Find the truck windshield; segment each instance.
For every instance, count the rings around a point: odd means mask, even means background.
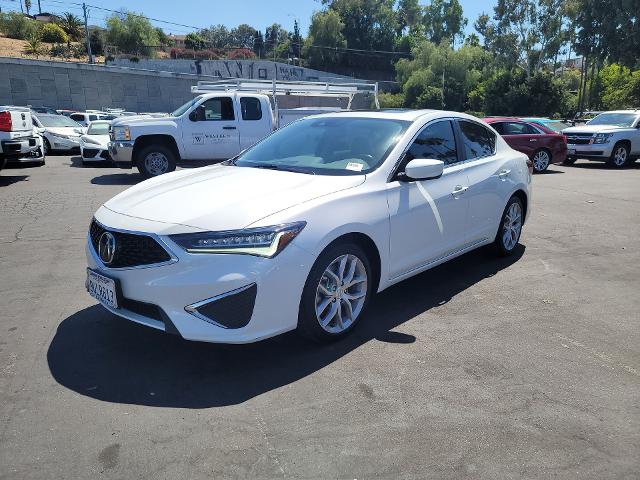
[[[638,114],[630,113],[604,113],[599,115],[598,115],[587,123],[589,125],[613,125],[621,127],[631,127],[636,119]]]
[[[285,170],[314,174],[329,175],[356,175],[371,172],[380,166],[410,124],[410,122],[392,119],[343,116],[306,118],[293,123],[277,131],[243,153],[232,163],[236,166]]]
[[[196,98],[187,102],[171,113],[170,115],[174,117],[178,117],[182,115],[192,106],[196,103],[199,97],[196,97]]]

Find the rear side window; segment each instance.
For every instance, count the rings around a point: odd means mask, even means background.
[[[240,103],[242,115],[242,120],[260,120],[262,117],[261,105],[258,98],[248,97],[244,97],[240,99]]]
[[[502,122],[498,122],[494,123],[491,123],[491,125],[500,135],[504,135],[505,133],[505,124]]]
[[[404,160],[405,164],[414,159],[434,159],[443,161],[446,165],[458,162],[457,155],[455,137],[450,120],[434,122],[423,129],[408,150]]]
[[[96,115],[89,115],[89,121],[94,121],[98,119],[98,116]]]
[[[504,133],[500,132],[501,134],[508,135],[538,134],[539,132],[533,127],[528,124],[519,122],[509,122],[509,123],[502,124],[506,127],[504,129]]]
[[[460,119],[459,123],[466,159],[472,159],[483,158],[495,154],[496,144],[496,138],[495,134],[485,127],[477,123]]]
[[[74,120],[79,121],[84,121],[84,115],[78,114],[73,114],[69,116]]]

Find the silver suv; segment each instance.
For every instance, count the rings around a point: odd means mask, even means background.
[[[567,128],[561,132],[567,137],[568,156],[565,163],[572,164],[579,158],[593,160],[605,161],[610,165],[617,168],[621,168],[640,156],[640,110],[623,110],[604,112],[598,115],[584,125]]]

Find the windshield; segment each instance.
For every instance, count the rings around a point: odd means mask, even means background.
[[[174,117],[178,117],[182,115],[193,105],[197,102],[198,98],[197,96],[196,98],[187,102],[171,113],[170,115]]]
[[[411,123],[409,122],[391,119],[338,116],[307,118],[293,123],[277,131],[239,156],[233,163],[237,166],[295,171],[306,173],[329,175],[355,175],[371,172],[381,165],[388,154]]]
[[[586,123],[589,125],[613,125],[621,127],[631,127],[636,119],[638,114],[630,113],[604,113],[597,116],[591,120]]]
[[[547,121],[543,123],[542,124],[542,125],[556,132],[559,132],[571,126],[569,124],[559,121]]]
[[[88,135],[108,135],[109,133],[109,123],[91,123],[87,132]]]
[[[68,117],[61,115],[38,115],[37,120],[41,123],[43,127],[71,127],[78,128],[82,126],[76,122]]]

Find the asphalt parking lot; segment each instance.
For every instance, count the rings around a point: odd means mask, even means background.
[[[376,298],[368,315],[350,338],[327,347],[311,346],[292,333],[254,345],[234,346],[191,343],[111,316],[85,293],[84,241],[91,216],[103,201],[140,180],[137,174],[110,168],[82,168],[77,157],[49,156],[45,167],[7,169],[0,172],[0,412],[0,478],[316,478],[636,478],[640,477],[640,199],[640,161],[621,172],[581,160],[573,167],[551,166],[548,173],[534,177],[534,211],[524,230],[521,247],[514,259],[497,259],[489,248],[474,252],[387,290]]]

